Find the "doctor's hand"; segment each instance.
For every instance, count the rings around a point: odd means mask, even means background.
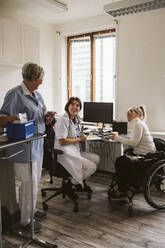
[[[85,141],[87,137],[86,135],[82,134],[81,133],[79,137],[80,141]]]

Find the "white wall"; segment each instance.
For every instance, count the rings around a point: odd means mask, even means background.
[[[165,52],[164,46],[165,42],[165,30],[164,26],[165,20],[165,8],[156,10],[130,15],[118,18],[119,22],[117,26],[117,69],[118,75],[116,88],[117,90],[117,120],[126,120],[125,114],[128,108],[140,104],[145,104],[148,114],[148,125],[152,131],[165,131],[165,113],[164,109],[165,103]],[[61,31],[61,41],[58,45],[60,44],[59,49],[66,49],[66,42],[64,42],[65,36],[67,36],[106,28],[115,25],[111,17],[105,15],[77,22],[68,23],[64,25],[56,26],[56,30]],[[61,57],[60,62],[61,65],[66,64],[65,58]],[[61,98],[59,104],[60,106],[67,99]],[[66,80],[62,80],[61,84],[66,85]],[[59,64],[59,57],[57,57],[56,64]],[[62,69],[58,71],[62,74]],[[63,74],[67,72],[63,70]],[[62,75],[58,75],[59,79]]]
[[[164,47],[165,41],[165,30],[164,26],[165,20],[165,8],[157,10],[151,11],[120,17],[118,27],[118,43],[117,50],[118,58],[117,69],[118,73],[117,86],[117,120],[125,120],[125,113],[130,106],[142,103],[146,105],[148,112],[148,122],[149,126],[152,131],[165,131],[165,113],[164,109],[165,103],[165,51]],[[106,15],[75,22],[65,24],[54,27],[28,18],[15,16],[12,12],[0,9],[0,16],[40,28],[40,61],[45,70],[45,81],[40,90],[49,109],[53,109],[60,113],[64,112],[62,111],[67,99],[67,50],[66,37],[70,35],[105,29],[110,27],[114,27],[115,23],[111,17]],[[0,97],[1,105],[5,91],[21,82],[21,68],[13,67],[4,67],[0,66],[0,82],[1,86]],[[60,31],[61,35],[55,32]]]
[[[124,118],[123,114],[129,106],[132,106],[140,104],[145,104],[148,112],[148,124],[151,130],[160,131],[165,131],[165,113],[164,109],[165,103],[165,47],[165,30],[164,26],[165,22],[165,8],[158,10],[150,11],[133,15],[122,17],[119,22],[118,55],[118,71],[119,75],[118,82],[118,116]]]
[[[53,26],[39,22],[29,18],[15,16],[14,13],[5,9],[0,9],[0,16],[4,18],[12,20],[17,22],[27,24],[39,28],[40,32],[40,63],[43,67],[45,72],[45,78],[42,86],[40,86],[39,90],[43,96],[48,109],[52,110],[56,110],[55,105],[56,107],[56,92],[55,87],[56,89],[55,72],[56,65],[55,42],[56,42],[55,35],[55,30]],[[0,83],[1,87],[0,96],[0,106],[2,105],[4,96],[7,90],[21,83],[22,79],[21,74],[21,67],[8,66],[4,66],[0,65]]]
[[[58,114],[62,114],[64,111],[64,105],[66,104],[67,98],[67,53],[66,38],[62,37],[57,33],[56,34],[56,43],[55,50],[56,58],[55,71],[56,79],[56,83],[55,96],[56,94],[55,103],[55,108]]]

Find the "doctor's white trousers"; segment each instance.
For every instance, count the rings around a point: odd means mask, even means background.
[[[30,222],[31,210],[31,186],[30,181],[31,183],[31,178],[30,168],[29,164],[25,163],[14,163],[15,173],[15,174],[19,179],[21,181],[21,185],[19,189],[19,201],[21,212],[21,223],[22,225],[26,225]],[[41,175],[42,169],[42,164],[43,158],[38,161],[32,163],[32,171],[33,191],[33,206],[34,212],[35,212],[37,200],[38,188],[39,183]]]

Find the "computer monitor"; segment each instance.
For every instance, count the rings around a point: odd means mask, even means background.
[[[114,122],[112,126],[112,131],[118,132],[120,134],[127,134],[127,122]]]
[[[84,106],[83,111],[84,109],[83,116],[83,120],[86,122],[94,122],[99,123],[99,122],[103,123],[107,123],[111,124],[113,121],[113,103],[97,102],[84,102]]]

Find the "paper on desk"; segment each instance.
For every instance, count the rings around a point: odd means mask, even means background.
[[[87,140],[101,140],[101,137],[99,137],[96,135],[88,135],[87,138]]]

